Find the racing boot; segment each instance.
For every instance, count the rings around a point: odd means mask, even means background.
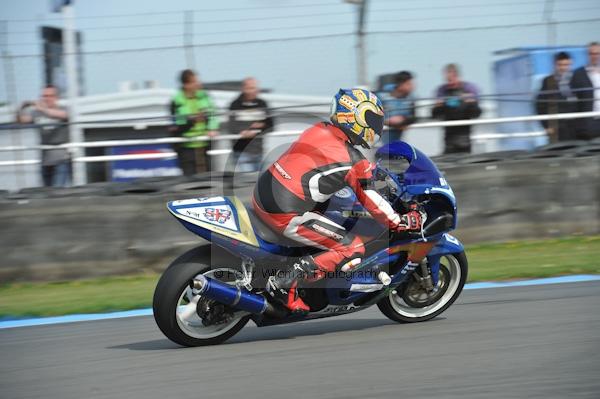
[[[298,295],[297,288],[298,281],[312,278],[319,271],[311,255],[300,258],[298,262],[293,265],[292,269],[288,271],[282,276],[278,275],[269,277],[266,288],[268,293],[277,301],[286,307],[293,313],[306,314],[311,310]]]

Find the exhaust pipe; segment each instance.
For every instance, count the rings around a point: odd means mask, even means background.
[[[193,279],[190,285],[195,292],[208,298],[235,308],[241,310],[254,314],[264,314],[275,317],[283,317],[287,314],[285,311],[274,308],[265,297],[247,291],[236,286],[230,285],[203,275],[199,275]]]

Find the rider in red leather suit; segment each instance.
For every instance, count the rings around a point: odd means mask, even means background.
[[[341,189],[347,186],[353,190],[360,202],[376,220],[393,230],[420,230],[421,218],[418,212],[412,211],[402,216],[396,213],[388,202],[372,188],[372,174],[373,166],[354,146],[360,144],[369,148],[380,134],[383,124],[383,111],[377,98],[366,90],[354,89],[339,92],[336,98],[336,106],[341,100],[343,107],[338,107],[356,113],[355,122],[361,122],[363,130],[373,130],[361,136],[339,119],[351,122],[350,112],[332,113],[332,123],[319,123],[306,130],[276,162],[260,176],[254,191],[253,205],[256,213],[264,222],[283,235],[303,244],[324,249],[314,257],[305,256],[294,266],[290,276],[282,277],[271,277],[266,289],[292,311],[307,312],[309,308],[296,293],[297,280],[304,278],[317,278],[328,272],[333,272],[341,265],[364,254],[365,250],[362,240],[322,214],[330,197]],[[352,105],[348,100],[356,99]],[[366,97],[367,101],[359,101]]]

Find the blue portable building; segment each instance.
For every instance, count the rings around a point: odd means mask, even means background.
[[[496,93],[500,95],[497,102],[497,112],[499,117],[535,115],[534,100],[544,77],[552,73],[554,69],[554,57],[556,53],[563,51],[569,53],[573,60],[573,69],[587,64],[587,54],[585,46],[557,46],[555,47],[526,47],[514,48],[497,51],[493,54],[506,57],[493,62],[493,76]],[[547,136],[525,137],[520,138],[510,137],[500,139],[496,146],[500,149],[529,149],[547,143]],[[539,132],[543,131],[542,125],[537,121],[525,122],[504,123],[497,126],[497,133],[516,133]]]

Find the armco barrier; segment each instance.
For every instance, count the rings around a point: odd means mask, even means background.
[[[579,155],[591,155],[589,156],[596,155],[600,155],[600,144],[596,144],[598,145],[592,145],[578,148],[575,152]]]
[[[589,142],[580,140],[574,140],[572,141],[565,141],[549,144],[538,148],[537,151],[558,151],[573,150],[583,146],[589,145]]]
[[[221,174],[199,176],[194,180],[173,179],[173,183],[152,180],[131,185],[134,191],[114,190],[114,184],[96,184],[68,189],[61,195],[49,189],[0,196],[0,219],[3,223],[0,249],[3,255],[0,264],[0,281],[58,280],[164,269],[172,258],[203,241],[186,231],[164,208],[167,201],[222,193],[235,194],[248,202],[256,174],[232,177]],[[459,225],[455,234],[465,243],[551,237],[578,234],[599,234],[600,229],[600,156],[595,150],[577,155],[568,151],[548,151],[543,158],[518,158],[478,163],[441,163],[443,172],[453,188],[459,203]],[[134,187],[152,187],[152,193],[136,192]],[[237,183],[238,188],[231,187],[231,182]]]

